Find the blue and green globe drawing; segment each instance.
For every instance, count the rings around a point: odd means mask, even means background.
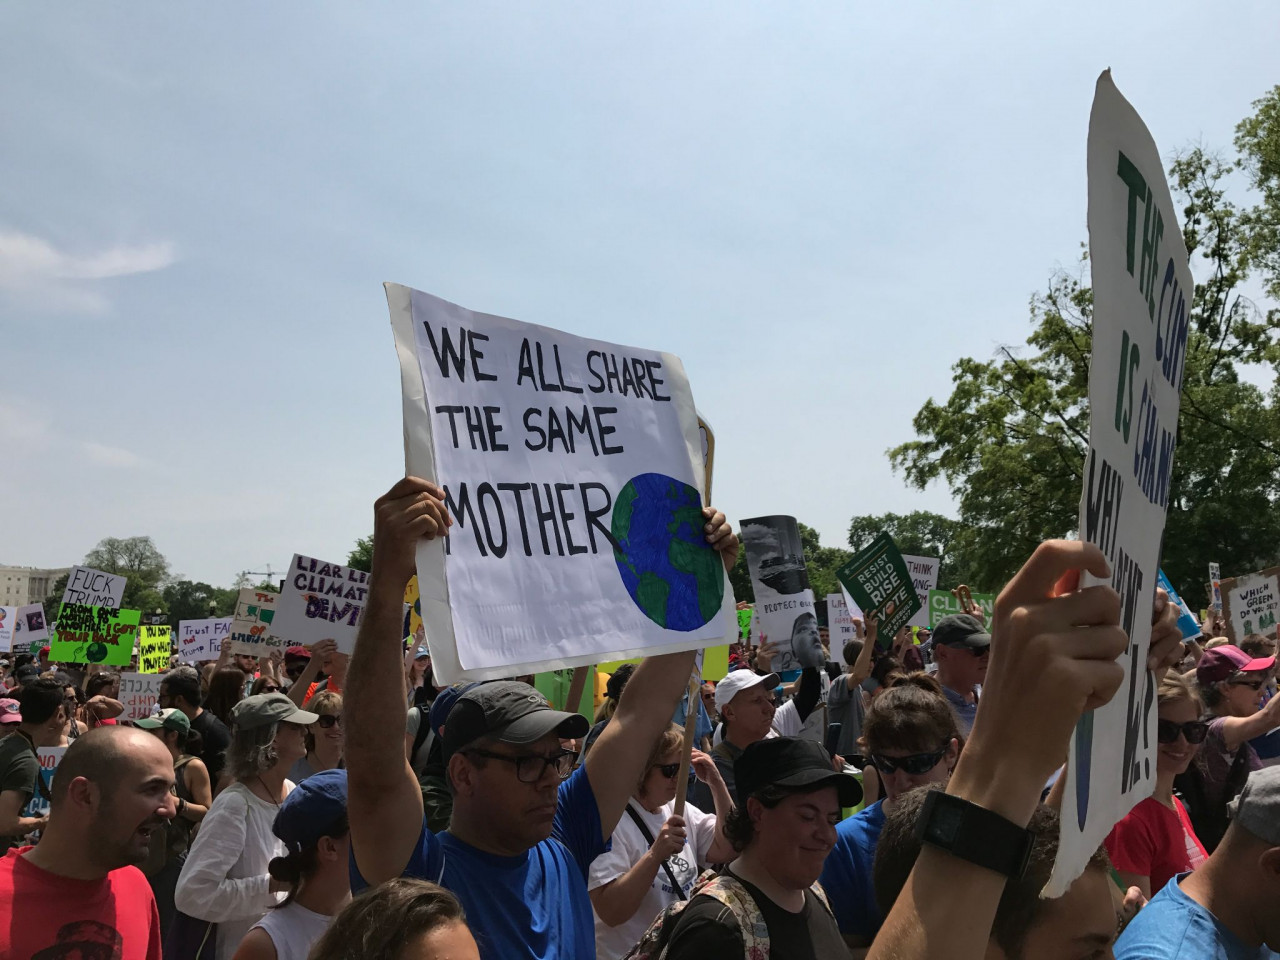
[[[706,543],[700,495],[694,487],[662,474],[644,473],[631,479],[615,499],[610,530],[616,542],[615,558],[623,583],[634,602],[649,619],[666,629],[689,632],[706,624],[720,611],[724,592],[724,569],[719,554]]]

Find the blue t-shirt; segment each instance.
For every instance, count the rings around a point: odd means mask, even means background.
[[[704,704],[699,696],[698,701],[698,714],[695,723],[695,745],[700,744],[703,737],[711,737],[714,729]],[[674,712],[672,722],[683,729],[686,720],[689,696],[686,692],[685,697],[678,703]]]
[[[595,957],[594,920],[586,880],[591,862],[607,849],[596,801],[584,766],[579,768],[560,786],[552,836],[518,857],[497,856],[476,849],[448,833],[432,834],[424,821],[419,841],[402,875],[435,881],[453,892],[461,902],[483,960],[580,960]],[[353,855],[351,867],[353,893],[368,886],[357,870]]]
[[[881,800],[837,825],[837,842],[826,860],[819,881],[826,893],[841,933],[871,939],[879,931],[884,919],[876,903],[872,877],[872,868],[879,837],[886,821]]]
[[[1188,874],[1183,873],[1170,880],[1133,919],[1118,939],[1114,950],[1115,960],[1276,960],[1280,955],[1263,946],[1249,947],[1216,920],[1208,910],[1181,891],[1179,884]]]
[[[967,738],[971,733],[977,710],[976,696],[973,703],[968,702],[964,696],[944,686],[943,692],[957,718],[961,734]]]

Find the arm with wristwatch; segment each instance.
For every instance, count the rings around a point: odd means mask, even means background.
[[[1107,579],[1111,570],[1098,547],[1078,542],[1052,541],[1042,544],[1000,595],[994,610],[992,654],[981,705],[972,733],[946,789],[929,796],[915,829],[924,844],[908,880],[868,953],[869,960],[979,960],[985,956],[995,915],[1007,878],[1023,875],[1032,840],[1026,828],[1049,776],[1060,766],[1078,717],[1108,702],[1124,678],[1117,659],[1129,643],[1119,624],[1120,598],[1108,585],[1077,589],[1081,570]],[[1169,658],[1169,643],[1156,644],[1149,659],[1153,669]]]

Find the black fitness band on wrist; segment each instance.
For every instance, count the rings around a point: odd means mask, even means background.
[[[989,810],[938,789],[929,792],[915,827],[916,839],[941,849],[958,858],[993,871],[1014,880],[1020,880],[1025,872],[1034,843],[1034,834]]]

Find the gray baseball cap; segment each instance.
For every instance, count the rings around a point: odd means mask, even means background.
[[[485,736],[492,736],[501,742],[516,745],[530,744],[553,732],[566,739],[583,737],[591,727],[585,716],[551,709],[544,696],[531,686],[517,681],[499,681],[480,684],[460,695],[444,720],[443,752],[447,758],[473,741]]]
[[[318,721],[318,715],[298,708],[286,695],[278,693],[251,695],[237,703],[231,712],[232,724],[241,729],[252,729],[272,723],[285,722],[305,725]]]
[[[1234,822],[1254,836],[1274,846],[1280,846],[1280,766],[1272,766],[1251,773],[1242,791],[1237,798],[1229,802],[1228,809]]]

